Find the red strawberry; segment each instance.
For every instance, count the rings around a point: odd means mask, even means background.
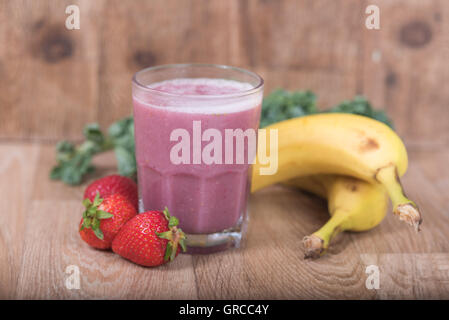
[[[79,232],[83,240],[91,246],[100,249],[110,249],[112,241],[119,231],[120,229],[126,222],[137,214],[136,210],[132,204],[122,194],[114,194],[106,197],[103,201],[100,197],[98,192],[93,202],[86,198],[83,202],[86,208],[81,219]]]
[[[130,178],[118,175],[110,175],[94,181],[86,188],[84,195],[84,199],[88,199],[94,201],[97,191],[99,192],[101,197],[105,198],[110,195],[118,193],[126,197],[134,206],[138,211],[138,197],[137,186],[135,182]]]
[[[163,211],[150,211],[143,213],[137,215],[126,223],[112,242],[112,250],[121,256],[137,264],[145,266],[158,266],[174,259],[180,251],[180,246],[185,252],[185,234],[177,226],[179,222],[177,218],[170,215],[167,208]]]

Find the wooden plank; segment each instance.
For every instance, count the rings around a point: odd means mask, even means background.
[[[433,182],[429,186],[432,191],[432,198],[436,195],[441,199],[440,202],[443,213],[449,216],[449,208],[447,207],[449,202],[449,168],[447,164],[449,163],[449,148],[438,148],[435,150],[426,148],[424,149],[412,150],[410,153],[420,170],[424,176],[423,179]]]
[[[98,18],[103,1],[94,1],[84,0],[76,1],[80,8],[82,18],[80,30],[67,30],[65,26],[65,7],[75,2],[71,1],[27,1],[1,1],[0,16],[2,23],[0,30],[0,41],[5,44],[0,47],[0,138],[26,139],[33,138],[46,139],[79,138],[86,122],[95,121],[97,115],[98,91]]]
[[[157,64],[187,62],[205,62],[231,64],[259,71],[265,75],[268,90],[281,85],[293,89],[310,87],[318,92],[325,107],[350,98],[356,93],[366,94],[376,107],[385,107],[397,123],[397,130],[409,143],[447,145],[449,138],[449,118],[442,116],[446,114],[447,91],[438,88],[449,79],[449,69],[444,67],[449,54],[448,40],[443,36],[449,24],[444,17],[448,15],[449,6],[442,0],[422,1],[354,1],[261,1],[206,1],[202,0],[150,2],[96,1],[76,0],[80,6],[82,19],[81,30],[69,31],[64,28],[65,8],[71,1],[0,1],[0,17],[3,22],[0,32],[0,41],[9,45],[0,47],[0,139],[55,139],[65,138],[79,139],[85,123],[99,120],[105,128],[113,121],[131,113],[130,80],[133,73],[141,68]],[[377,4],[381,9],[381,30],[367,30],[364,26],[365,8],[369,4]]]
[[[364,284],[363,271],[360,267],[360,261],[348,237],[344,237],[345,249],[337,254],[332,248],[331,254],[316,261],[303,260],[302,238],[316,230],[329,218],[323,201],[286,187],[274,186],[262,190],[251,196],[250,217],[250,227],[245,249],[206,256],[197,256],[194,263],[199,291],[199,298],[230,299],[301,299],[350,298],[360,297]]]
[[[375,293],[375,299],[398,299],[402,300],[407,299],[449,299],[449,253],[415,254],[382,254],[362,255],[362,259],[366,265],[376,265],[379,269],[379,289],[370,290]]]
[[[320,227],[328,218],[325,202],[315,197],[287,187],[273,186],[251,195],[249,232],[244,248],[210,255],[180,255],[174,263],[158,268],[143,268],[128,262],[111,253],[91,249],[79,238],[77,228],[82,209],[80,200],[84,186],[73,188],[49,181],[46,174],[53,163],[53,145],[1,144],[0,172],[2,176],[0,183],[0,238],[0,298],[100,299],[107,298],[130,299],[182,298],[225,299],[297,299],[301,298],[314,299],[387,299],[420,298],[448,299],[449,268],[448,263],[449,245],[447,241],[449,217],[446,207],[446,195],[441,187],[449,180],[445,167],[449,150],[431,152],[416,150],[410,151],[410,168],[402,180],[408,195],[420,205],[424,216],[422,231],[417,234],[390,214],[376,229],[362,233],[343,233],[333,242],[328,254],[315,261],[303,260],[302,238]],[[371,290],[366,287],[366,267],[372,264],[377,265],[380,271],[380,290]],[[81,277],[80,290],[68,290],[65,285],[67,277],[66,268],[71,265],[79,267]],[[104,154],[97,162],[100,176],[114,171],[113,154]]]
[[[446,192],[436,189],[433,180],[426,176],[422,168],[421,163],[424,158],[431,162],[437,167],[442,167],[446,161],[446,151],[432,152],[434,153],[415,151],[409,152],[409,169],[402,179],[402,183],[408,197],[416,202],[419,206],[423,216],[423,223],[421,227],[421,232],[417,233],[411,228],[400,221],[395,217],[390,212],[379,226],[368,232],[350,234],[351,239],[353,240],[357,248],[358,253],[362,255],[367,254],[388,253],[403,254],[408,253],[412,254],[425,253],[445,253],[449,252],[449,245],[447,241],[447,226],[449,223],[449,215],[444,203],[446,197]],[[443,173],[440,177],[441,181],[448,181],[448,175]]]
[[[182,1],[170,0],[166,1],[132,2],[125,2],[119,1],[109,1],[104,13],[104,22],[101,40],[100,93],[100,123],[105,126],[118,119],[132,113],[131,92],[131,79],[133,74],[141,69],[156,65],[172,63],[185,63],[194,62],[228,64],[241,64],[237,57],[242,55],[238,45],[240,41],[238,27],[240,19],[237,13],[235,1],[208,1],[200,0]]]
[[[31,196],[32,187],[35,182],[33,178],[36,168],[37,160],[39,152],[39,146],[35,145],[23,145],[1,144],[0,147],[0,214],[0,299],[13,298],[18,288],[18,280],[20,267],[22,262],[22,258],[24,235],[25,228],[29,214],[29,200]]]
[[[380,30],[369,30],[364,28],[364,46],[363,83],[364,93],[378,107],[385,107],[389,115],[394,119],[398,133],[405,138],[408,143],[447,145],[449,140],[449,118],[447,110],[448,92],[442,89],[441,85],[449,81],[449,70],[446,66],[449,56],[447,33],[449,26],[448,16],[449,8],[446,1],[432,0],[434,1],[406,0],[393,1],[383,0],[365,1],[365,5],[374,4],[379,6],[381,15]]]
[[[335,105],[344,100],[352,99],[357,93],[357,77],[355,74],[337,71],[315,70],[280,70],[262,67],[255,67],[254,70],[265,80],[264,95],[271,93],[274,89],[281,88],[288,90],[310,90],[317,95],[317,104],[320,109],[326,109]]]
[[[362,34],[359,17],[362,10],[361,1],[332,1],[326,0],[304,1],[291,1],[287,0],[275,1],[262,1],[254,0],[246,2],[242,9],[248,16],[244,28],[247,33],[247,45],[250,52],[250,65],[255,66],[261,66],[286,70],[296,69],[305,70],[315,69],[336,70],[341,70],[345,72],[354,72],[357,68],[357,61],[360,55],[359,44]]]
[[[48,173],[54,162],[54,145],[44,145],[35,160],[38,166],[33,180],[40,183],[30,184],[30,192],[26,195],[30,200],[29,217],[22,227],[20,234],[24,234],[23,257],[17,287],[16,297],[28,299],[99,299],[107,297],[120,299],[153,298],[172,298],[187,299],[196,297],[195,278],[192,267],[192,257],[184,255],[176,259],[176,263],[155,269],[145,269],[131,263],[110,252],[103,252],[89,248],[79,237],[77,230],[82,211],[81,201],[85,186],[91,180],[117,171],[113,153],[107,153],[98,157],[93,161],[98,167],[95,174],[89,177],[85,184],[75,187],[48,180]],[[66,288],[65,283],[70,274],[66,274],[66,268],[73,265],[79,268],[81,277],[80,290],[70,290]],[[175,281],[179,290],[174,292],[171,288]]]
[[[102,252],[91,248],[80,239],[78,232],[78,225],[83,207],[80,200],[66,201],[51,200],[53,201],[35,201],[32,206],[28,220],[23,251],[23,260],[18,283],[17,299],[101,299],[105,298],[118,299],[183,299],[194,298],[196,293],[195,280],[191,264],[192,256],[182,255],[173,263],[157,268],[143,268],[129,262],[110,252]],[[80,289],[67,289],[66,282],[71,273],[66,273],[67,266],[75,266],[79,268],[80,280]]]

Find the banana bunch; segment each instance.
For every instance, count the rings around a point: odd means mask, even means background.
[[[388,207],[388,197],[383,187],[379,184],[374,184],[358,179],[347,176],[331,175],[322,175],[321,174],[295,178],[284,183],[286,185],[296,187],[314,194],[328,200],[328,208],[331,218],[317,231],[311,235],[304,238],[303,243],[305,250],[305,258],[316,258],[325,253],[332,238],[342,231],[364,231],[372,229],[382,221],[386,214]]]
[[[418,206],[411,200],[406,197],[399,179],[406,171],[408,162],[406,149],[397,134],[385,124],[367,117],[350,114],[326,113],[290,119],[269,125],[266,129],[278,129],[278,168],[276,173],[271,175],[260,175],[261,169],[266,166],[257,160],[253,167],[252,192],[276,183],[292,185],[326,198],[331,218],[320,230],[304,238],[305,257],[318,257],[326,251],[333,236],[344,230],[359,231],[369,230],[379,224],[384,217],[388,207],[387,196],[391,199],[394,214],[401,220],[411,225],[418,231],[422,220]],[[275,152],[270,149],[269,133],[267,136],[267,153]]]

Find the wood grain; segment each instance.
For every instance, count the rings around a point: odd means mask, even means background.
[[[326,108],[358,94],[367,95],[376,108],[385,108],[395,121],[398,132],[410,144],[447,146],[449,142],[448,90],[442,89],[449,79],[449,41],[446,36],[449,26],[449,2],[442,0],[371,0],[331,0],[252,0],[208,1],[202,0],[130,1],[108,0],[88,1],[20,0],[14,1],[0,0],[0,42],[8,45],[0,46],[0,140],[43,140],[80,139],[86,122],[99,122],[103,127],[131,113],[131,77],[138,69],[159,64],[193,62],[231,64],[259,72],[266,80],[266,93],[277,87],[292,89],[311,89],[318,94],[320,108]],[[69,4],[79,4],[81,12],[81,30],[65,30],[65,7]],[[368,4],[378,4],[381,14],[381,30],[365,29],[365,9]]]
[[[2,144],[0,147],[0,195],[1,193],[0,202],[0,298],[12,298],[17,290],[18,280],[22,258],[25,231],[27,218],[29,215],[29,200],[31,197],[31,192],[33,180],[33,176],[36,170],[39,147],[34,145],[20,145]]]
[[[98,49],[97,24],[94,18],[98,14],[96,5],[102,2],[78,1],[83,12],[83,27],[86,32],[79,30],[70,31],[65,28],[65,9],[72,1],[1,1],[1,18],[0,39],[3,44],[0,49],[0,113],[0,137],[23,138],[57,139],[62,137],[79,138],[85,123],[96,120],[98,97]]]
[[[446,205],[449,176],[447,170],[448,150],[426,150],[410,148],[410,167],[402,182],[407,192],[420,206],[425,220],[418,234],[390,214],[378,227],[368,232],[340,234],[333,242],[328,254],[317,260],[303,260],[302,238],[318,229],[328,218],[325,201],[291,188],[280,186],[269,187],[252,195],[250,201],[250,222],[248,235],[243,248],[209,255],[181,255],[173,263],[157,268],[144,268],[131,263],[111,253],[91,249],[79,238],[77,227],[82,211],[81,198],[85,185],[75,188],[48,180],[48,170],[53,164],[53,144],[1,143],[0,148],[0,256],[0,298],[53,299],[256,299],[449,299],[449,212]],[[366,266],[377,265],[380,271],[380,290],[366,289]],[[80,269],[80,290],[68,290],[65,284],[70,274],[66,273],[66,268],[73,265]],[[104,154],[96,162],[100,175],[112,172],[115,165],[113,154]]]
[[[384,107],[395,121],[397,131],[410,144],[422,144],[447,145],[449,141],[449,114],[447,108],[447,103],[449,96],[448,90],[440,90],[442,84],[447,83],[449,76],[449,69],[443,62],[449,59],[449,41],[445,35],[449,27],[449,22],[446,17],[449,12],[448,2],[435,0],[430,1],[408,0],[391,1],[385,0],[374,1],[365,1],[366,5],[374,4],[379,6],[381,13],[381,25],[380,30],[372,30],[364,29],[363,44],[364,59],[363,68],[363,81],[364,93],[373,101],[375,106]]]
[[[100,299],[107,298],[140,299],[182,298],[191,299],[327,299],[331,298],[380,299],[449,299],[449,210],[447,206],[449,199],[449,118],[447,110],[448,92],[444,86],[449,80],[449,40],[445,36],[449,29],[449,2],[442,0],[366,0],[362,1],[304,0],[267,0],[110,1],[0,0],[0,44],[0,68],[0,258],[0,298],[55,299]],[[364,233],[343,233],[335,239],[327,255],[315,261],[303,261],[302,238],[319,228],[328,218],[325,202],[313,196],[286,187],[274,186],[251,195],[251,222],[244,248],[205,256],[181,255],[174,263],[155,269],[139,267],[111,253],[92,250],[80,240],[76,228],[82,210],[80,202],[85,185],[70,187],[48,180],[48,173],[54,162],[54,145],[43,142],[64,139],[80,139],[83,127],[87,122],[98,121],[103,127],[132,112],[130,79],[133,73],[147,66],[182,62],[204,62],[236,65],[256,71],[266,79],[266,93],[278,87],[289,89],[310,89],[317,93],[319,106],[324,109],[357,94],[366,94],[375,106],[385,108],[395,121],[396,129],[406,142],[410,157],[409,171],[402,180],[408,195],[420,205],[425,220],[419,235],[389,214],[378,228]],[[65,6],[78,3],[81,10],[81,30],[68,31],[64,28]],[[377,4],[381,11],[381,30],[366,30],[364,8],[369,4]],[[116,171],[114,156],[108,153],[96,158],[97,172],[85,182]],[[71,265],[79,266],[81,276],[81,290],[66,289],[66,268]],[[368,290],[365,285],[367,265],[380,267],[380,290]]]

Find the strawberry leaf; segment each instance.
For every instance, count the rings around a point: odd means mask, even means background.
[[[170,214],[167,207],[165,207],[163,211],[163,213],[165,217],[169,222],[170,219]]]
[[[93,206],[97,207],[102,203],[103,199],[99,197],[101,196],[100,195],[98,191],[97,192],[93,202]]]
[[[167,261],[170,259],[173,249],[173,247],[170,241],[169,243],[168,241],[166,251],[164,256],[164,260]]]
[[[90,199],[87,198],[83,200],[83,206],[87,208],[91,206],[92,205],[92,201],[91,203]]]
[[[186,246],[184,238],[183,240],[182,238],[179,242],[180,245],[183,252],[186,252]]]
[[[169,228],[171,228],[178,225],[179,224],[179,220],[176,217],[172,216],[169,219]]]
[[[92,218],[88,217],[86,217],[83,222],[83,224],[86,228],[90,228],[92,223]]]
[[[96,214],[96,218],[99,219],[107,219],[113,217],[114,215],[108,212],[101,210],[97,210]]]
[[[92,229],[94,230],[99,229],[100,225],[100,220],[96,218],[93,218],[92,223]]]
[[[183,252],[186,252],[187,248],[186,247],[186,237],[184,232],[180,229],[178,229],[179,235],[180,233],[179,239],[179,243]]]
[[[174,243],[172,246],[172,248],[170,256],[170,261],[173,261],[175,259],[177,251],[177,244],[179,243]]]
[[[99,238],[101,240],[105,239],[104,238],[104,236],[102,230],[99,228],[95,228],[97,229],[93,229],[94,232],[98,239]]]
[[[171,240],[172,238],[172,231],[165,231],[167,232],[163,232],[161,233],[155,232],[158,237],[162,239]]]

